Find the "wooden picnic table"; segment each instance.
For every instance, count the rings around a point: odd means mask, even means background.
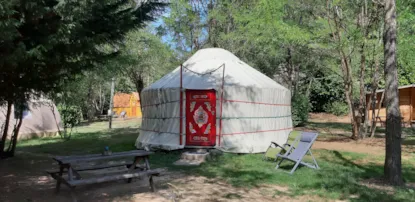
[[[59,163],[59,171],[47,171],[53,178],[57,180],[56,187],[56,192],[59,192],[61,183],[67,185],[71,190],[71,194],[74,201],[76,201],[76,197],[74,194],[74,188],[79,185],[94,184],[111,181],[126,179],[130,182],[134,178],[146,176],[149,177],[149,183],[152,191],[154,192],[155,188],[152,176],[158,176],[162,170],[158,169],[150,170],[149,156],[154,153],[142,150],[132,150],[134,151],[118,152],[108,155],[98,154],[67,156],[57,156],[52,158]],[[123,171],[117,172],[106,173],[102,176],[83,178],[80,172],[83,171],[100,170],[113,167],[120,167],[124,165],[127,169]],[[87,162],[111,160],[119,158],[124,158],[127,157],[131,157],[134,159],[129,163],[122,162],[122,163],[98,165],[78,167],[76,165]],[[144,166],[138,165],[142,161],[144,162]],[[62,176],[65,172],[67,176]]]

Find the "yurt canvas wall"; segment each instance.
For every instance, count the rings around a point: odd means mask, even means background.
[[[286,142],[289,133],[292,129],[291,108],[291,95],[290,91],[240,60],[230,52],[217,48],[201,49],[183,64],[182,80],[180,76],[181,66],[143,90],[141,94],[143,114],[141,131],[136,143],[137,148],[159,148],[168,150],[179,149],[186,147],[214,147],[228,152],[239,153],[253,153],[264,152],[272,140],[281,144]],[[180,79],[182,83],[183,93],[182,118],[182,132],[180,136]],[[212,141],[209,137],[214,137],[213,144],[207,142],[203,143],[203,140]],[[200,145],[196,142],[191,140],[200,140]]]
[[[28,102],[29,110],[26,110],[23,114],[23,120],[22,125],[20,129],[18,139],[27,139],[35,137],[55,136],[59,134],[59,129],[63,130],[62,129],[62,124],[60,115],[55,105],[52,101],[43,98],[36,100],[32,100]],[[10,117],[9,128],[8,132],[9,138],[12,133],[14,127],[17,123],[18,119],[15,119],[14,107],[13,105]],[[7,107],[3,106],[4,107],[0,107],[0,122],[5,124]],[[5,127],[2,124],[1,127]]]

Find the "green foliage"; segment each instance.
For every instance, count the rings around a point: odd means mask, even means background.
[[[154,1],[108,0],[73,0],[69,1],[53,0],[44,0],[6,1],[2,0],[0,9],[0,103],[7,101],[10,105],[19,100],[28,100],[33,97],[51,93],[52,91],[57,92],[64,87],[67,82],[86,70],[97,68],[116,55],[117,51],[116,46],[123,38],[125,34],[131,30],[142,27],[145,22],[153,20],[156,13],[166,4]],[[0,156],[3,151],[4,141],[8,133],[4,131],[0,145]],[[109,50],[104,46],[112,46],[113,48]]]
[[[69,1],[47,0],[43,1],[30,0],[26,1],[9,1],[0,7],[0,26],[1,30],[0,63],[0,100],[16,100],[16,96],[29,92],[48,93],[63,86],[64,82],[82,71],[96,67],[103,63],[114,55],[114,49],[108,51],[100,48],[108,43],[114,46],[121,40],[126,32],[140,27],[147,21],[152,20],[156,10],[166,4],[146,1],[137,5],[128,0],[78,1]]]
[[[310,106],[308,97],[306,95],[300,94],[294,94],[292,97],[292,102],[291,100],[292,106],[292,114],[293,126],[298,126],[306,123],[308,119],[308,114],[310,110]]]
[[[343,91],[344,87],[343,82],[339,76],[333,75],[329,73],[317,73],[316,76],[317,78],[312,80],[310,87],[310,97],[311,111],[316,112],[324,112],[325,110],[324,106],[329,105],[337,100],[345,100]]]
[[[94,70],[90,70],[83,73],[75,76],[70,82],[66,82],[64,86],[50,94],[54,101],[57,105],[68,106],[75,106],[81,110],[84,119],[93,120],[94,116],[101,114],[106,108],[107,110],[109,105],[110,85],[110,80],[111,76],[110,72],[108,68],[104,68],[100,71]]]
[[[59,104],[57,107],[62,119],[64,129],[63,134],[60,134],[63,139],[70,139],[72,134],[72,130],[75,126],[81,122],[82,117],[80,108],[76,106],[71,106]]]
[[[127,33],[123,41],[118,47],[118,54],[110,59],[99,69],[91,69],[75,76],[70,82],[66,82],[64,87],[57,90],[52,95],[56,103],[65,105],[76,106],[81,109],[84,119],[91,121],[97,116],[107,112],[109,108],[111,79],[115,77],[115,92],[131,93],[142,90],[136,87],[140,85],[140,81],[142,81],[142,87],[151,83],[165,74],[178,65],[174,51],[164,44],[159,37],[153,34],[147,29],[142,29],[138,30],[133,30]],[[112,46],[106,45],[102,48],[109,51]]]
[[[339,101],[335,101],[331,103],[327,103],[324,107],[324,110],[329,113],[333,114],[337,116],[347,115],[349,113],[349,109],[348,105],[344,102]]]
[[[170,5],[170,11],[168,17],[163,17],[164,25],[160,25],[157,29],[159,35],[169,35],[170,40],[169,42],[174,45],[179,53],[185,54],[194,50],[200,49],[202,44],[204,43],[203,40],[204,36],[207,31],[206,25],[207,15],[207,7],[208,3],[202,1],[174,0]]]
[[[414,49],[415,45],[415,28],[414,24],[415,18],[415,13],[414,11],[415,7],[415,3],[412,1],[399,1],[397,3],[397,7],[398,19],[397,17],[398,25],[397,29],[398,36],[397,53],[398,51],[397,58],[398,62],[399,84],[402,85],[415,84],[415,53]]]
[[[109,65],[119,77],[128,78],[134,89],[136,91],[140,92],[144,86],[148,85],[156,80],[160,78],[178,65],[176,53],[172,49],[162,42],[160,37],[156,36],[147,29],[141,30],[133,30],[127,34],[123,43],[120,49],[120,54],[112,60]]]

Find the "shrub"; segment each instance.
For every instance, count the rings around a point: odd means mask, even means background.
[[[72,130],[74,126],[80,123],[82,117],[80,108],[76,106],[58,105],[58,109],[60,113],[64,128],[63,134],[61,134],[61,137],[69,140],[71,137]]]
[[[308,114],[310,110],[310,106],[309,99],[306,95],[302,94],[294,94],[292,97],[291,102],[292,100],[292,114],[293,126],[296,126],[301,125],[307,122],[308,118]]]
[[[326,104],[324,107],[324,110],[329,113],[333,114],[337,116],[347,115],[349,113],[349,109],[347,104],[343,102],[338,101],[334,101],[334,102]]]

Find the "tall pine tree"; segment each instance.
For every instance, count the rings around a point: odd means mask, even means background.
[[[117,44],[122,40],[125,33],[143,26],[145,22],[153,20],[155,15],[166,5],[160,1],[104,0],[73,0],[69,1],[53,0],[1,0],[0,17],[0,105],[6,105],[7,111],[6,122],[3,126],[3,132],[0,142],[0,156],[8,156],[13,155],[14,151],[10,151],[8,155],[4,153],[5,143],[9,126],[11,106],[29,99],[29,97],[47,93],[60,87],[67,80],[84,70],[98,68],[110,58],[117,54]]]
[[[384,38],[384,64],[385,80],[386,120],[386,151],[384,169],[385,178],[390,183],[394,185],[403,185],[401,158],[401,135],[402,131],[401,124],[401,117],[399,105],[398,75],[396,55],[397,28],[396,17],[396,4],[395,0],[385,0],[385,16],[384,23],[385,21]]]

